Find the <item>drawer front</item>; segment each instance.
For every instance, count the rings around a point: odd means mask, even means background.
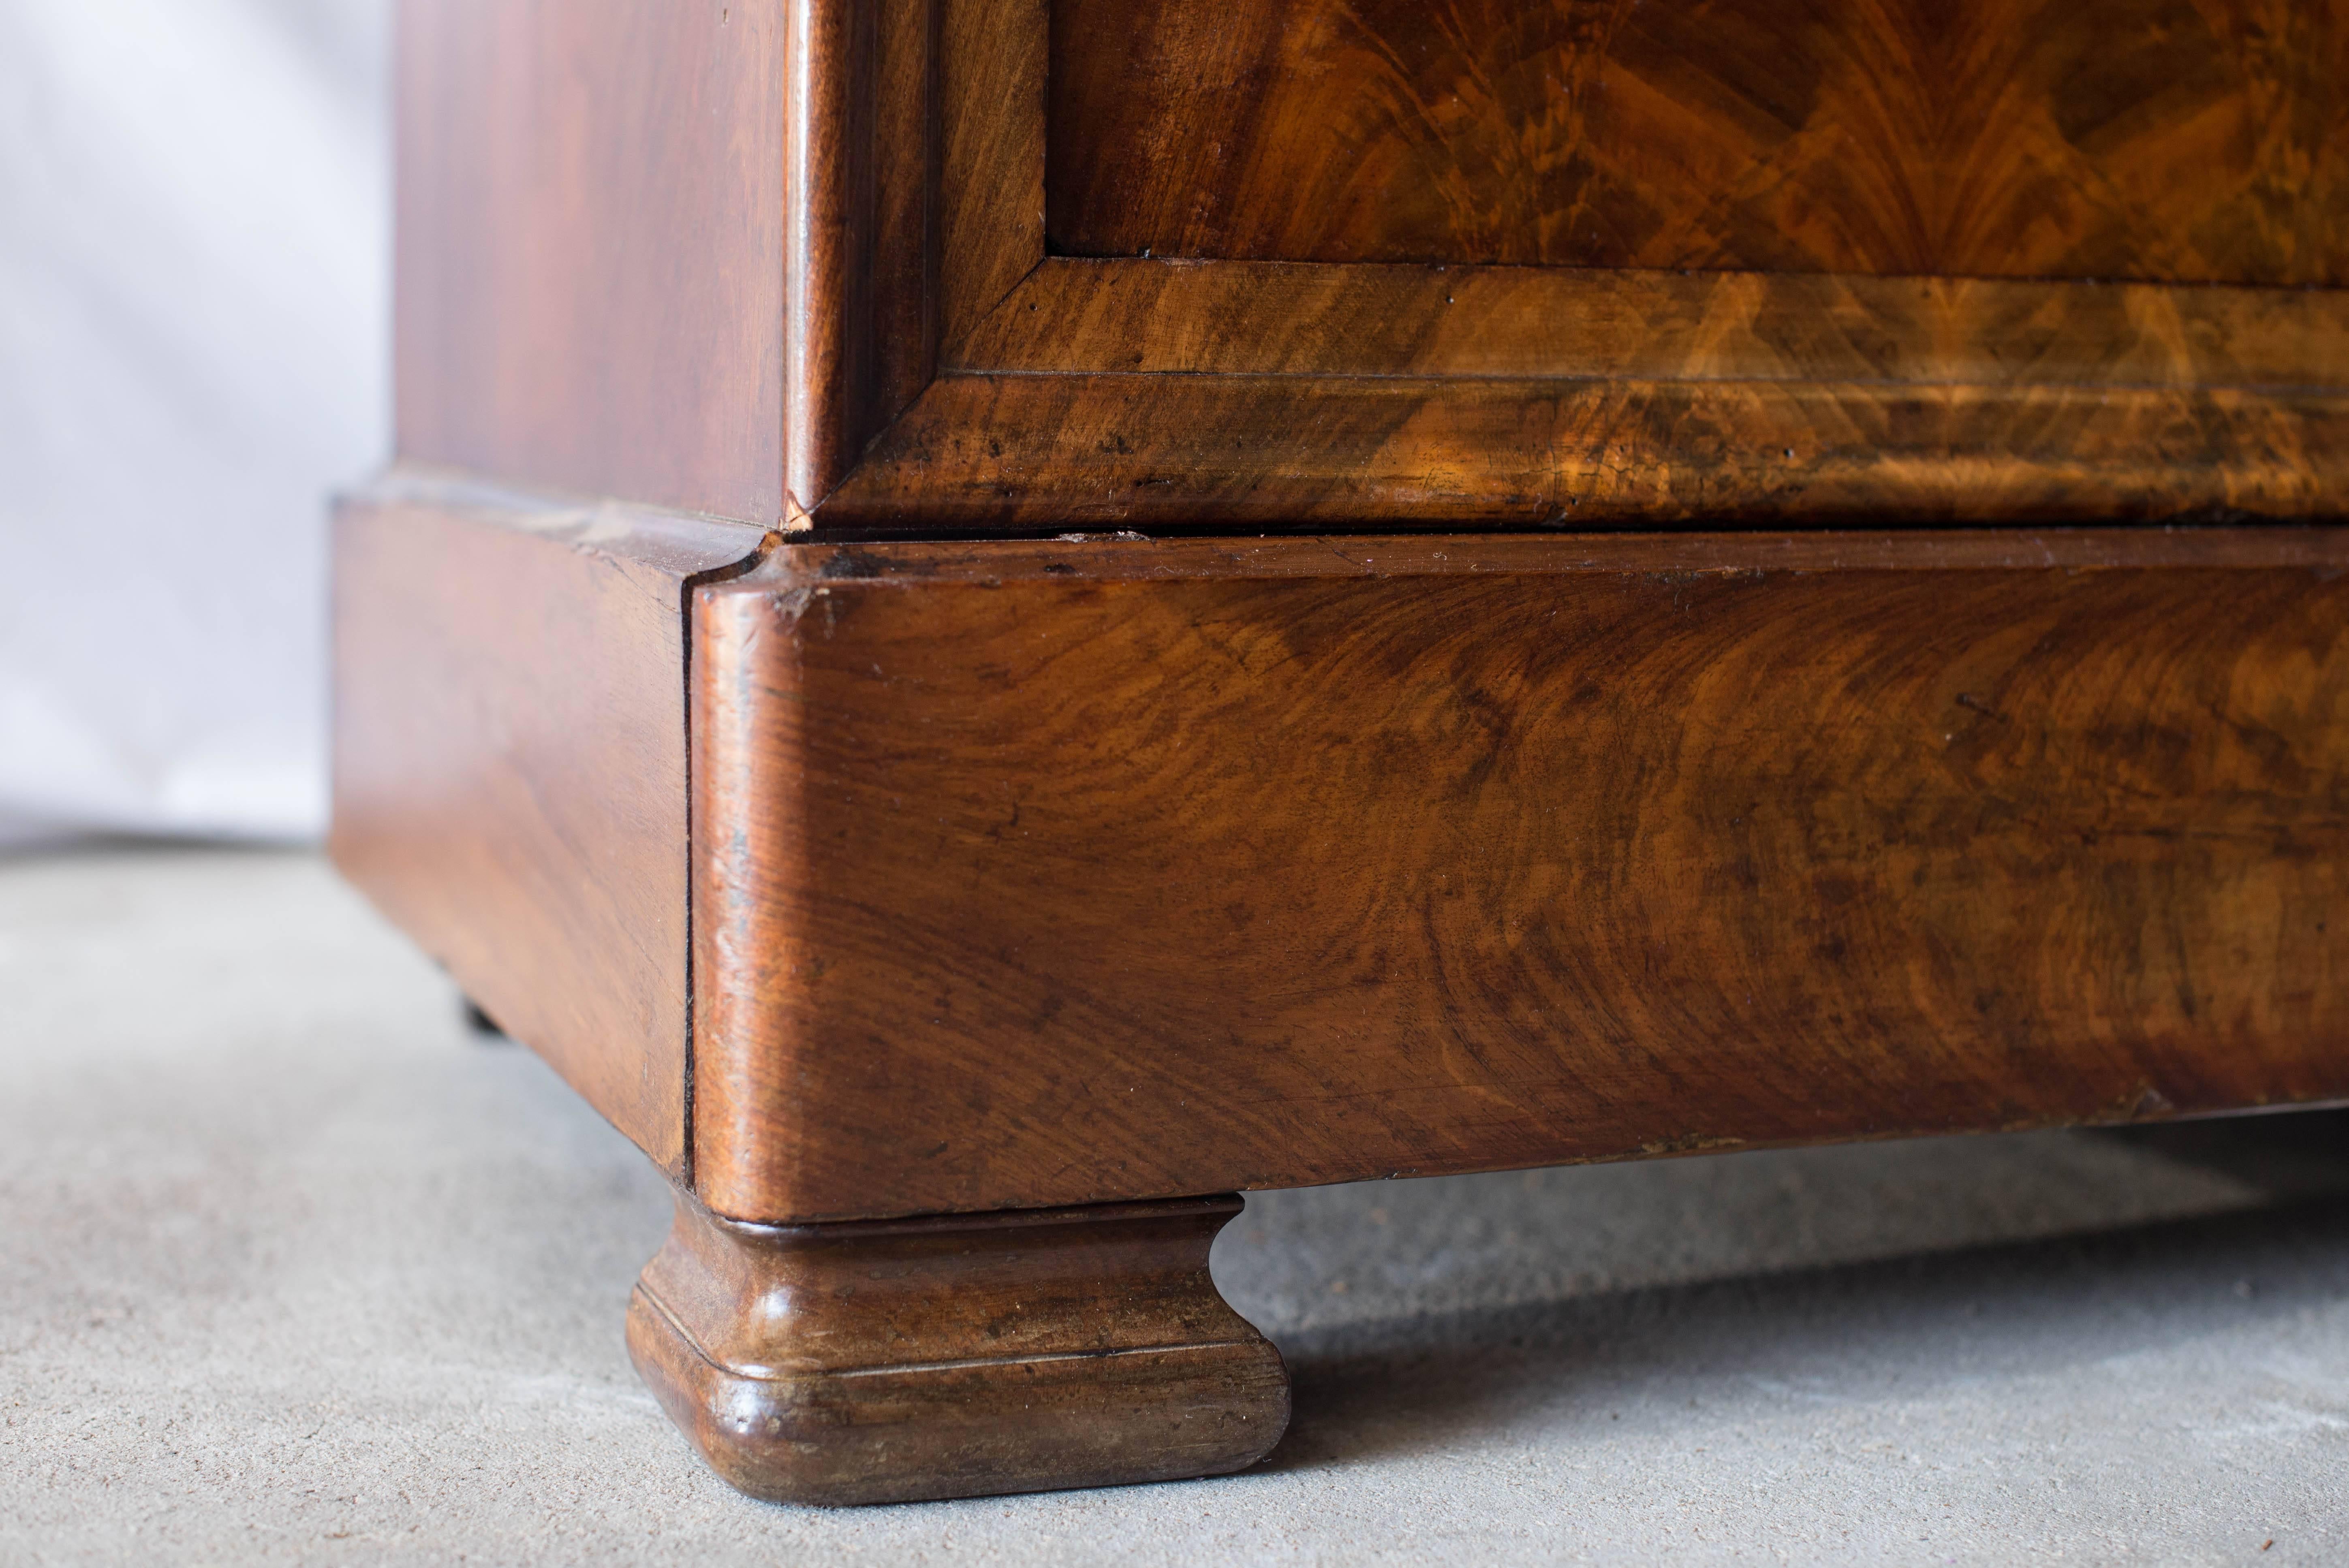
[[[409,459],[815,533],[1623,529],[2322,520],[2349,513],[2348,0],[750,0],[749,4],[408,0],[402,56],[399,449]]]
[[[1050,242],[1066,254],[2078,279],[2335,286],[2349,274],[2349,5],[2323,0],[1285,0],[1206,8],[1187,0],[1058,0],[1053,8],[1048,171]]]

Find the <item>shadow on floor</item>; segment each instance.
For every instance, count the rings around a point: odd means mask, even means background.
[[[2211,1118],[2100,1130],[2088,1134],[2161,1155],[2178,1163],[2199,1166],[2265,1189],[2280,1198],[2336,1189],[2349,1183],[2349,1108]]]
[[[2136,1128],[2097,1134],[2262,1187],[2273,1201],[2252,1210],[1886,1260],[1309,1329],[1280,1336],[1295,1383],[1295,1421],[1267,1470],[1300,1470],[1444,1451],[1462,1444],[1503,1441],[1514,1423],[1562,1420],[1612,1435],[1707,1402],[1754,1412],[1805,1400],[1827,1405],[1934,1398],[1961,1385],[2049,1376],[2270,1324],[2349,1298],[2349,1111],[2333,1110]]]

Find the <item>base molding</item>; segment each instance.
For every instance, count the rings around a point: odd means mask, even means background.
[[[638,1371],[698,1450],[733,1486],[767,1500],[836,1506],[1184,1479],[1237,1470],[1264,1457],[1285,1431],[1289,1411],[1288,1379],[1277,1350],[1216,1294],[1207,1265],[1213,1237],[1242,1206],[1237,1196],[812,1226],[764,1226],[720,1219],[681,1194],[670,1239],[640,1277],[628,1311],[627,1341]]]

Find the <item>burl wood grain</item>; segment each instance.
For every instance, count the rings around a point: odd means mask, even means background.
[[[1024,279],[1015,295],[946,362],[948,369],[1044,375],[1189,374],[1597,383],[1629,379],[1804,382],[1868,386],[2224,387],[2265,391],[2349,390],[2349,291],[1923,277],[1237,263],[1050,258]],[[1591,394],[1593,387],[1528,387],[1527,396]]]
[[[337,867],[437,960],[503,1030],[543,1054],[593,1105],[675,1177],[687,1174],[688,944],[684,608],[687,587],[756,554],[759,530],[607,506],[540,507],[395,474],[342,509],[335,530],[335,801],[330,849]]]
[[[2349,931],[2340,918],[2349,847],[2349,536],[2337,530],[2025,533],[807,546],[698,596],[695,658],[697,1169],[700,1197],[721,1214],[793,1221],[1061,1203],[1806,1141],[2162,1116],[2349,1095]]]
[[[401,8],[398,388],[401,454],[510,482],[819,531],[1052,531],[1071,522],[1178,528],[1576,527],[2323,518],[2344,515],[2343,304],[2332,290],[1874,276],[1880,272],[2044,273],[2286,284],[2331,280],[2342,219],[2334,0],[2120,17],[2042,0],[1664,4],[1605,11],[1576,0],[1466,8],[1268,0],[1206,9],[1122,0],[761,0],[406,2]],[[1081,209],[1219,225],[1246,204],[1285,223],[1432,222],[1419,178],[1462,233],[1548,234],[1536,253],[1492,243],[1203,245],[1207,254],[1339,257],[1309,264],[1048,258],[1047,228]],[[1638,247],[1576,250],[1528,217],[1558,200],[1560,170],[1676,206]],[[1806,116],[1744,188],[1662,130],[1749,139],[1769,129],[1747,100],[1767,88]],[[1360,264],[1344,257],[1395,255],[1807,270],[1699,272]],[[1532,138],[1529,164],[1479,149],[1502,122]],[[1574,115],[1513,119],[1555,77]],[[1609,149],[1612,163],[1539,150],[1547,136]],[[1191,250],[1144,234],[1099,242],[1111,250]],[[1574,195],[1568,239],[1605,203]],[[1372,98],[1400,117],[1382,131],[1361,119]],[[1395,72],[1432,106],[1404,113]]]
[[[818,521],[845,528],[1120,526],[1182,528],[1331,526],[1564,527],[2339,517],[2349,488],[2349,294],[2338,291],[2027,280],[1049,258],[945,362],[947,372],[878,443]]]
[[[2349,394],[2161,386],[1962,385],[1710,379],[1607,379],[969,372],[941,375],[823,509],[822,525],[844,530],[1269,529],[1390,527],[1537,529],[1934,525],[1998,522],[2187,522],[2341,517],[2349,490]]]
[[[1232,1198],[854,1225],[782,1228],[730,1224],[681,1197],[669,1243],[647,1267],[629,1307],[627,1341],[639,1371],[688,1437],[724,1480],[760,1498],[807,1503],[870,1503],[1173,1480],[1240,1470],[1267,1454],[1287,1427],[1289,1391],[1278,1353],[1217,1295],[1207,1266],[1213,1236],[1241,1206]]]
[[[2112,278],[2333,285],[2349,266],[2349,5],[2338,0],[1306,0],[1206,6],[1183,0],[1057,0],[1052,12],[1050,231],[1066,253]]]

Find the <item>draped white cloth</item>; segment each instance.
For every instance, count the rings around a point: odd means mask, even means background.
[[[326,812],[325,507],[330,490],[363,477],[388,445],[388,218],[385,0],[0,0],[0,841],[100,830],[302,840],[321,831]]]

